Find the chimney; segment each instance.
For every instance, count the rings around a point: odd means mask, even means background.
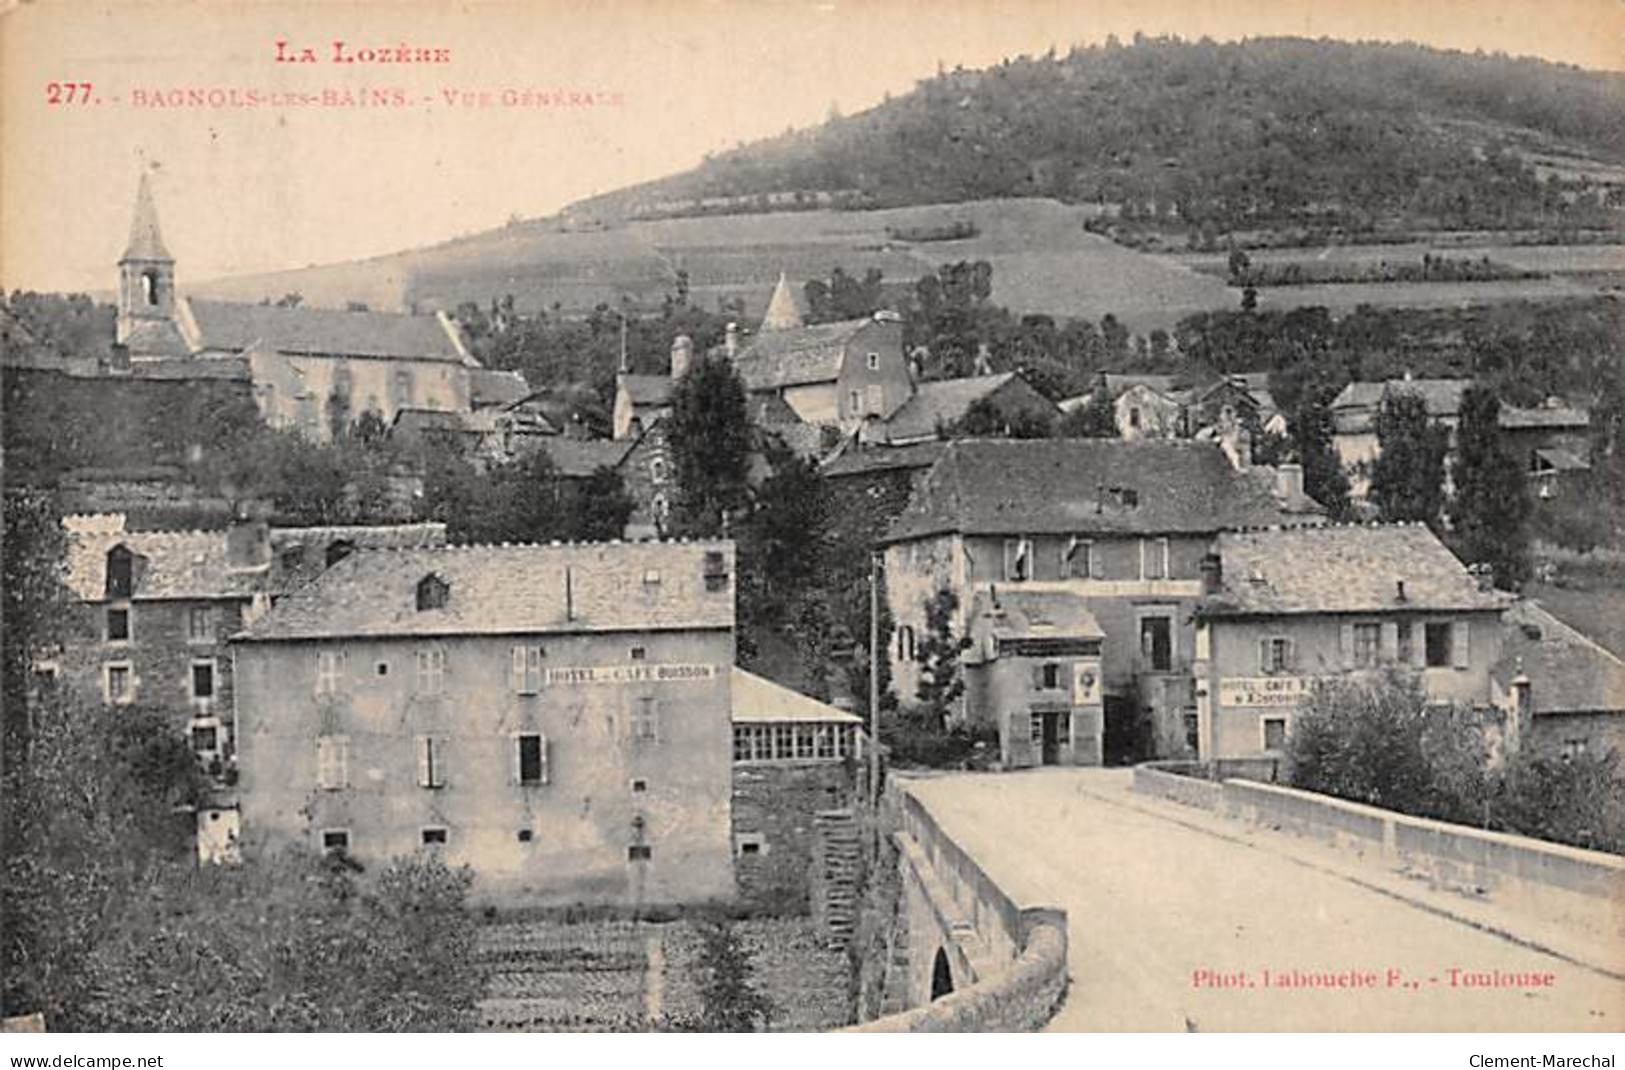
[[[239,512],[227,529],[226,538],[227,565],[230,571],[257,571],[269,568],[271,557],[268,522],[264,519],[244,512]]]
[[[738,324],[731,321],[726,325],[724,347],[727,357],[731,360],[737,356],[738,346]]]
[[[1492,592],[1495,588],[1495,575],[1494,566],[1487,562],[1481,562],[1469,567],[1469,572],[1475,576],[1477,583],[1478,590],[1485,592]]]
[[[1304,494],[1304,480],[1302,464],[1297,463],[1283,463],[1276,468],[1276,496],[1289,501]]]
[[[1402,603],[1407,602],[1407,597],[1404,580],[1400,579],[1396,581],[1396,590],[1395,601]]]
[[[688,371],[692,361],[693,351],[693,344],[691,338],[685,334],[679,334],[673,341],[670,358],[670,376],[674,381],[682,378]]]
[[[1203,596],[1213,596],[1218,594],[1222,587],[1223,577],[1221,556],[1215,552],[1210,552],[1203,557],[1200,563]]]

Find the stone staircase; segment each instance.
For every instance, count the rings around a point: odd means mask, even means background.
[[[815,841],[811,895],[814,918],[820,932],[832,948],[844,949],[849,946],[856,928],[861,880],[862,855],[859,828],[852,809],[820,811],[815,816]]]

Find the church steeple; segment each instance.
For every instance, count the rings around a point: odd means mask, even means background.
[[[128,244],[120,260],[120,292],[117,340],[124,345],[143,323],[170,321],[174,311],[174,261],[163,242],[147,171],[143,170],[140,177]]]
[[[791,329],[803,326],[804,321],[785,274],[782,272],[768,304],[761,326],[761,331]]]

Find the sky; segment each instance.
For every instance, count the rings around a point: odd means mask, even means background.
[[[1011,56],[1147,33],[1223,39],[1282,34],[1361,40],[1415,40],[1440,47],[1531,55],[1592,68],[1625,69],[1625,1],[1603,0],[1077,0],[1058,2],[687,0],[504,3],[186,2],[50,0],[11,7],[0,25],[0,289],[107,290],[126,240],[138,174],[147,168],[182,290],[187,281],[380,255],[555,212],[573,200],[692,167],[708,152],[863,110],[948,66],[981,67]],[[336,40],[345,53],[447,50],[441,62],[334,63]],[[277,62],[279,40],[290,58],[310,47],[315,63]]]

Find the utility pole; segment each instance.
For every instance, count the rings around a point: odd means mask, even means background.
[[[880,709],[878,672],[879,656],[879,625],[878,616],[879,602],[878,577],[879,555],[872,552],[869,581],[870,591],[869,678],[870,748],[870,791],[871,805],[878,809],[880,788]]]

